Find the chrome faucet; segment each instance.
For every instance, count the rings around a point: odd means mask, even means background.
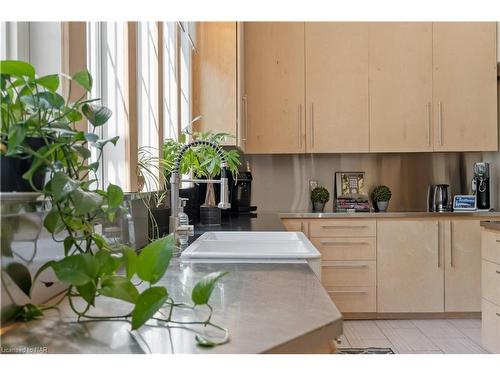
[[[179,234],[187,234],[189,237],[194,235],[194,225],[179,225],[179,186],[181,182],[208,183],[220,183],[221,187],[220,192],[220,201],[217,206],[221,209],[229,209],[231,206],[229,202],[227,170],[227,163],[222,149],[218,144],[203,140],[197,140],[185,145],[178,154],[174,164],[170,179],[171,215],[169,220],[170,232],[174,233],[175,243],[179,245]],[[221,175],[219,180],[187,179],[180,179],[179,172],[180,163],[186,151],[192,147],[198,146],[203,145],[211,147],[216,151],[221,160]]]

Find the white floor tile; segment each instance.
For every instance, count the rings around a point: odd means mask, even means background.
[[[377,320],[375,321],[377,325],[377,326],[383,330],[383,329],[388,328],[415,328],[415,326],[412,322],[411,320]]]
[[[471,340],[467,338],[437,338],[432,340],[445,354],[483,354],[487,352],[478,345]]]
[[[476,328],[481,328],[481,319],[451,319],[447,320],[449,322],[454,326],[459,329]]]
[[[431,342],[419,329],[415,328],[387,328],[382,330],[384,334],[395,347],[399,352],[426,351],[435,351],[440,349]]]
[[[429,338],[465,338],[465,334],[458,329],[447,320],[435,319],[427,319],[425,320],[412,320],[413,324]]]

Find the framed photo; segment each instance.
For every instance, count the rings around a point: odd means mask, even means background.
[[[337,198],[342,197],[354,197],[354,198],[367,195],[365,181],[365,172],[335,172],[335,190]]]

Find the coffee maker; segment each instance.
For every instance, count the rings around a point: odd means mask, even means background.
[[[473,193],[476,197],[477,210],[490,210],[490,192],[491,194],[490,170],[489,163],[484,162],[474,163],[474,169],[472,183],[472,189]]]

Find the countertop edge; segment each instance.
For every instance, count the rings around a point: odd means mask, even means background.
[[[500,221],[482,221],[480,224],[482,228],[498,231],[500,231]]]
[[[387,212],[383,213],[379,212],[374,212],[340,213],[330,212],[324,213],[302,212],[281,212],[277,214],[280,219],[322,219],[335,218],[340,219],[345,218],[349,219],[356,218],[414,218],[433,218],[454,217],[456,218],[469,217],[481,219],[482,218],[500,218],[500,212],[492,211],[494,212],[480,212],[476,211],[470,212],[426,212],[424,211],[420,212]]]

